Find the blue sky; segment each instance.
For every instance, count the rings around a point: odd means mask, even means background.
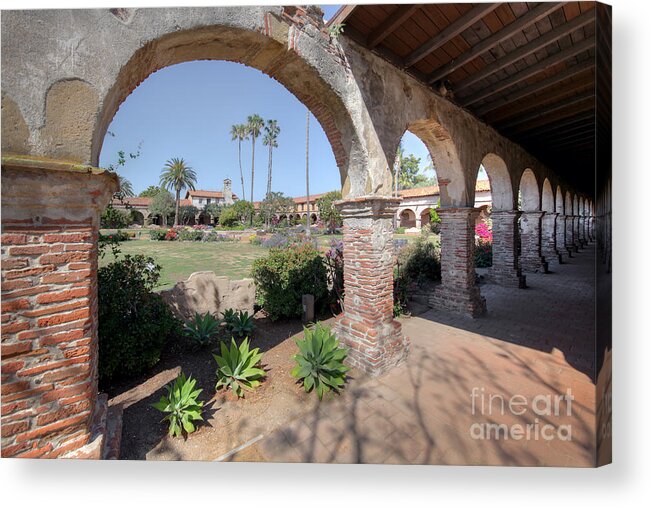
[[[257,70],[235,63],[219,61],[195,61],[167,67],[149,76],[122,104],[109,127],[100,156],[100,166],[105,167],[117,161],[117,151],[135,152],[141,142],[140,156],[134,160],[130,159],[118,172],[131,181],[136,193],[158,183],[160,172],[167,160],[173,157],[182,157],[198,173],[198,188],[220,190],[224,178],[231,177],[236,195],[242,194],[237,154],[237,143],[230,140],[230,129],[233,124],[245,122],[247,116],[256,113],[267,119],[276,119],[281,130],[273,157],[273,190],[292,196],[305,195],[305,126],[306,108],[280,84]],[[310,118],[310,193],[319,193],[341,188],[340,177],[329,142],[315,118]],[[259,137],[256,144],[254,198],[259,201],[264,197],[267,174],[267,149]],[[408,133],[403,140],[403,149],[421,158],[421,167],[427,164],[426,147],[414,136]],[[246,196],[250,200],[251,142],[247,140],[241,144]],[[326,20],[336,12],[340,6],[324,6]]]

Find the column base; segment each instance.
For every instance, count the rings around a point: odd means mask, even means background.
[[[377,328],[342,315],[338,318],[333,327],[334,331],[342,344],[349,348],[349,352],[346,362],[350,365],[373,377],[380,376],[404,361],[408,355],[410,346],[410,340],[403,335],[401,323],[394,320]]]
[[[508,269],[505,270],[494,267],[490,270],[490,277],[494,284],[506,287],[519,288],[523,289],[527,287],[526,282],[526,276],[521,273],[520,270]]]
[[[482,296],[478,287],[473,287],[471,291],[451,288],[441,285],[435,289],[429,299],[429,306],[433,308],[474,318],[484,315],[487,311],[485,298]]]
[[[545,273],[549,273],[549,265],[544,257],[537,257],[535,258],[521,258],[520,263],[523,271],[527,272],[536,273],[540,272]]]

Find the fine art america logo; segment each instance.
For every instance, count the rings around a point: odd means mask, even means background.
[[[553,440],[572,441],[572,424],[559,424],[559,418],[570,418],[572,414],[572,403],[574,399],[571,389],[567,389],[565,394],[540,394],[530,398],[520,394],[507,395],[496,393],[487,393],[484,388],[474,387],[470,394],[472,417],[480,420],[470,425],[469,431],[472,438],[476,440]],[[512,423],[513,416],[516,416],[521,422]]]

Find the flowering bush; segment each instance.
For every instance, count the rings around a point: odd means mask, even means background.
[[[476,241],[475,242],[475,252],[474,259],[475,267],[481,268],[490,267],[492,266],[492,247],[493,235],[492,230],[488,224],[484,222],[480,222],[475,228]]]
[[[204,234],[201,230],[197,230],[192,228],[183,228],[178,233],[178,241],[201,241]]]
[[[475,227],[475,234],[480,241],[492,243],[493,238],[492,229],[484,222],[479,222]]]
[[[178,234],[176,230],[174,229],[170,229],[166,232],[165,236],[165,240],[169,241],[173,241],[177,239]]]

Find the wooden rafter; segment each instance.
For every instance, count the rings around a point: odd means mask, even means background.
[[[461,33],[498,7],[501,3],[489,3],[487,4],[480,4],[474,7],[436,35],[433,38],[426,42],[406,57],[404,65],[406,68],[410,67],[427,56],[447,42]]]
[[[588,80],[582,80],[580,81],[573,81],[566,84],[561,90],[555,89],[544,92],[537,96],[528,98],[527,100],[522,100],[503,109],[496,111],[485,117],[490,123],[498,123],[506,121],[510,118],[522,114],[526,114],[532,110],[546,107],[549,104],[582,92],[591,91],[594,93],[594,84]]]
[[[533,128],[527,129],[525,136],[536,133],[551,132],[561,130],[578,123],[589,121],[594,121],[595,117],[594,111],[588,113],[582,114],[568,118],[563,119],[559,121],[552,122]]]
[[[428,84],[441,80],[462,66],[487,52],[515,35],[568,3],[566,2],[543,3],[531,10],[491,36],[474,46],[468,51],[460,55],[451,61],[437,69],[428,76]]]
[[[401,6],[385,20],[372,32],[368,36],[366,45],[369,49],[373,49],[383,41],[386,37],[392,33],[408,19],[412,16],[413,13],[422,7],[422,5],[414,5],[407,4]]]
[[[594,104],[595,96],[594,90],[590,90],[585,92],[568,98],[544,107],[526,115],[522,115],[506,123],[500,124],[496,127],[499,129],[508,128],[549,115],[558,111],[575,105],[579,103],[591,99]]]
[[[553,55],[540,61],[536,64],[478,91],[478,92],[464,99],[459,100],[460,104],[466,107],[523,81],[539,73],[544,71],[557,64],[575,56],[594,47],[595,41],[594,35]]]
[[[595,15],[595,9],[591,9],[565,23],[534,39],[530,42],[507,54],[483,68],[481,71],[474,73],[454,85],[454,92],[460,92],[477,82],[518,61],[523,59],[579,29],[591,23],[594,23]]]
[[[577,123],[572,126],[565,127],[561,130],[546,131],[540,132],[530,132],[525,135],[519,136],[519,139],[523,141],[532,138],[554,139],[578,132],[591,130],[595,131],[596,125],[594,121],[588,121],[586,122]]]
[[[564,70],[547,78],[532,84],[484,105],[474,110],[475,114],[482,116],[487,113],[494,110],[505,106],[528,96],[536,93],[583,73],[587,70],[594,68],[595,64],[594,60],[590,59],[571,66]]]
[[[326,24],[326,26],[330,26],[344,23],[348,17],[352,14],[353,10],[358,6],[355,5],[343,5],[335,14]]]
[[[594,107],[594,100],[595,98],[594,91],[591,90],[560,101],[538,110],[531,113],[520,116],[506,123],[498,124],[497,129],[504,129],[511,128],[526,122],[539,119],[585,101],[591,100],[592,102],[591,106]]]

